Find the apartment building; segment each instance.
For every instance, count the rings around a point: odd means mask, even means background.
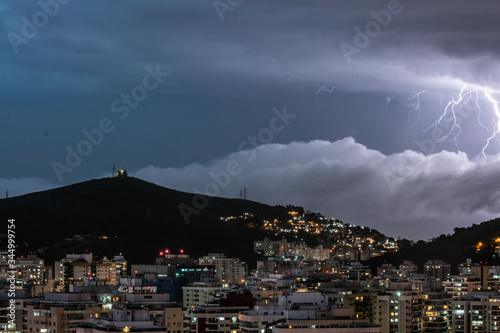
[[[91,300],[90,294],[86,293],[76,294],[78,293],[46,293],[44,299],[30,302],[26,304],[27,320],[27,333],[76,333],[76,328],[79,323],[89,323],[91,319],[100,317],[102,308],[99,304]]]
[[[421,290],[412,290],[411,282],[400,282],[398,283],[391,283],[390,287],[385,291],[380,293],[377,297],[378,319],[378,323],[381,327],[381,333],[421,332],[423,328],[423,306],[425,297]]]

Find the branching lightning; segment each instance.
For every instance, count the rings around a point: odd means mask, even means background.
[[[415,107],[414,107],[408,111],[408,119],[410,119],[411,115],[413,112],[417,112],[417,117],[415,121],[416,123],[420,118],[420,105],[421,107],[420,99],[420,95],[428,91],[424,90],[423,91],[417,92],[413,91],[407,99],[406,102],[411,103],[409,102],[415,101],[416,104]]]
[[[458,148],[458,139],[462,131],[461,122],[470,116],[469,112],[473,111],[477,113],[476,121],[485,131],[491,133],[487,139],[486,142],[477,158],[481,157],[484,161],[486,158],[486,151],[494,138],[500,143],[498,136],[500,132],[500,109],[497,101],[492,95],[494,92],[489,88],[481,86],[471,85],[465,84],[458,95],[452,96],[444,108],[439,118],[435,121],[426,129],[422,131],[425,132],[439,128],[447,129],[441,137],[436,140],[436,142],[442,142],[450,137]],[[481,94],[491,104],[494,112],[492,119],[493,125],[491,129],[480,120],[485,116],[480,104]],[[420,110],[417,108],[411,111]]]
[[[405,99],[401,99],[397,98],[394,99],[389,96],[386,99],[387,104],[391,103],[392,100],[395,100],[406,106],[411,107],[408,111],[408,119],[409,121],[411,117],[414,112],[418,113],[417,114],[417,116],[414,123],[415,123],[420,119],[421,113],[421,108],[420,95],[427,92],[427,90],[421,90],[423,91],[415,92],[417,91],[412,91],[409,96]]]
[[[448,133],[447,133],[436,141],[439,142],[443,141],[452,135],[456,146],[458,146],[458,142],[457,139],[460,134],[462,130],[457,120],[457,107],[460,108],[464,105],[469,102],[474,90],[465,91],[467,86],[464,86],[461,90],[459,96],[452,96],[451,100],[448,102],[441,115],[437,120],[426,129],[422,132],[426,132],[439,126],[442,126],[446,128],[451,121],[453,123]],[[446,117],[449,117],[449,119],[445,121]]]

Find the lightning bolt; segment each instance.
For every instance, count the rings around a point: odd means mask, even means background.
[[[486,156],[486,151],[494,138],[500,144],[497,134],[500,133],[500,108],[497,101],[493,96],[493,90],[483,86],[464,84],[458,95],[452,96],[444,108],[440,116],[426,129],[421,132],[426,132],[439,126],[450,129],[441,137],[435,142],[442,142],[448,138],[452,138],[455,145],[458,147],[458,139],[462,131],[460,124],[460,116],[462,111],[467,107],[471,108],[472,104],[473,110],[477,110],[476,122],[486,131],[491,133],[487,139],[485,144],[482,148],[481,152],[476,158],[482,158],[484,163]],[[480,104],[480,95],[483,95],[487,101],[491,104],[494,112],[492,119],[493,123],[493,129],[489,128],[483,123],[481,119],[484,113]],[[413,92],[410,97],[415,94]]]
[[[390,97],[392,96],[387,96],[386,99],[386,103],[389,104],[394,100],[395,100],[404,105],[411,108],[408,111],[408,119],[409,121],[411,117],[414,112],[417,112],[417,116],[415,121],[414,124],[420,119],[421,113],[421,108],[420,95],[427,92],[427,90],[423,90],[418,92],[416,91],[412,91],[409,96],[405,99],[395,98]]]
[[[319,92],[324,91],[325,91],[329,93],[333,93],[332,92],[335,87],[334,86],[329,90],[325,87],[327,86],[322,86],[322,88],[321,86],[315,94],[315,97]]]
[[[415,124],[420,118],[421,114],[421,110],[420,108],[421,104],[420,99],[420,95],[427,92],[426,90],[422,90],[424,91],[417,92],[413,91],[409,96],[406,101],[408,103],[412,103],[410,102],[415,101],[416,104],[414,108],[410,109],[408,112],[408,119],[410,119],[411,115],[413,112],[417,112],[417,119],[415,120]]]
[[[483,164],[486,159],[486,149],[489,147],[491,140],[496,139],[499,144],[500,142],[497,135],[500,131],[500,112],[499,108],[498,101],[493,98],[491,94],[491,90],[487,89],[483,91],[483,92],[487,100],[491,103],[492,103],[494,112],[496,118],[496,122],[495,123],[495,118],[493,118],[494,126],[492,133],[488,138],[486,141],[485,145],[483,146],[482,151],[478,156],[483,158]]]
[[[450,101],[448,102],[441,115],[437,120],[426,129],[422,132],[426,132],[439,126],[447,127],[450,122],[452,122],[452,125],[448,133],[447,133],[436,141],[441,142],[453,135],[453,139],[456,146],[458,146],[458,141],[457,139],[460,134],[462,130],[457,120],[457,108],[465,105],[464,101],[467,99],[467,104],[470,100],[470,96],[476,91],[472,90],[466,91],[467,85],[462,87],[459,96],[452,96]],[[443,124],[444,120],[448,115],[449,117],[445,124]]]

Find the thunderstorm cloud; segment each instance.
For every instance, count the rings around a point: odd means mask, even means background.
[[[303,206],[308,209],[358,225],[369,225],[389,234],[414,238],[431,236],[436,228],[424,230],[442,219],[453,220],[458,224],[462,221],[469,223],[475,219],[490,218],[500,214],[499,204],[500,190],[497,185],[500,180],[500,155],[490,156],[485,162],[471,161],[464,152],[443,152],[427,155],[409,150],[397,154],[385,155],[355,142],[354,138],[346,138],[337,142],[318,141],[263,145],[254,149],[234,153],[205,165],[194,164],[181,168],[159,168],[150,166],[135,172],[138,177],[178,190],[235,198],[239,197],[239,190],[246,187],[249,199],[272,204],[294,204]],[[417,232],[410,227],[418,222],[422,228]],[[451,231],[452,227],[440,227],[442,233]],[[233,176],[227,170],[228,163],[232,164]]]

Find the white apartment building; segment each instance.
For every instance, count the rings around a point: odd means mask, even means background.
[[[412,290],[411,282],[392,283],[390,289],[385,292],[378,295],[377,298],[378,324],[381,325],[381,333],[421,332],[423,327],[423,307],[425,295],[419,290]]]
[[[227,284],[223,284],[218,282],[196,282],[190,286],[186,286],[182,287],[183,295],[183,302],[182,304],[184,309],[191,309],[197,306],[202,306],[216,298],[220,297],[221,292],[227,291],[231,290],[230,289]]]

